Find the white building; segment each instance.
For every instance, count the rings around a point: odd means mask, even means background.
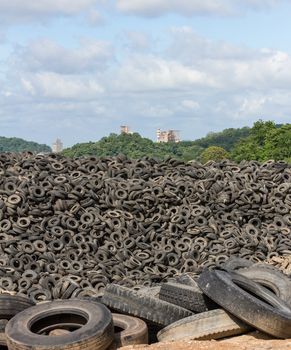
[[[62,142],[58,137],[55,142],[52,145],[52,149],[53,153],[60,153],[63,149],[63,144]]]

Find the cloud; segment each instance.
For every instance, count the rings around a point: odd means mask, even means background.
[[[211,130],[216,131],[224,128],[248,125],[259,118],[272,119],[278,122],[288,121],[291,104],[290,88],[291,82],[291,55],[284,51],[265,49],[253,49],[205,38],[197,34],[187,27],[170,29],[166,48],[155,49],[155,38],[149,40],[150,49],[137,49],[119,44],[114,51],[110,43],[94,40],[82,39],[75,48],[66,48],[52,40],[42,39],[17,48],[10,57],[6,75],[1,78],[0,87],[1,120],[7,120],[6,124],[28,131],[42,125],[48,136],[43,133],[44,141],[49,137],[53,138],[53,130],[58,130],[59,136],[63,127],[68,135],[74,135],[79,127],[80,133],[75,137],[67,138],[67,144],[91,139],[95,140],[107,133],[116,132],[119,125],[125,123],[131,125],[133,130],[140,132],[145,136],[154,138],[156,127],[182,130],[182,138],[190,139],[201,136]],[[135,34],[131,37],[133,42],[139,41]],[[14,118],[18,118],[19,123],[14,124]],[[37,118],[37,123],[33,125],[33,118]]]
[[[205,1],[197,0],[122,0],[117,0],[117,8],[121,11],[130,14],[153,17],[163,15],[169,13],[177,13],[188,16],[197,15],[206,15],[225,16],[242,14],[249,10],[253,10],[257,11],[261,10],[265,10],[284,2],[284,0],[203,0]]]
[[[16,50],[12,55],[13,56],[12,60],[16,69],[20,68],[25,71],[36,72],[40,72],[44,71],[49,72],[54,72],[60,74],[83,74],[87,72],[91,72],[97,70],[104,70],[109,61],[113,59],[114,55],[112,46],[107,42],[89,39],[82,39],[77,48],[66,48],[51,40],[47,39],[43,39],[34,41],[26,46],[18,46]]]
[[[32,0],[0,0],[0,24],[9,24],[11,23],[16,24],[33,21],[41,21],[62,16],[75,16],[82,12],[90,10],[97,4],[97,0],[38,0],[40,1]]]

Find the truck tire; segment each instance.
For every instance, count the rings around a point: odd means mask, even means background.
[[[192,311],[196,313],[200,313],[219,307],[215,303],[204,294],[197,284],[191,286],[178,283],[164,283],[161,287],[159,298],[165,301],[179,306]]]
[[[222,338],[246,333],[252,328],[232,315],[221,309],[218,309],[201,313],[185,318],[174,323],[161,330],[158,334],[158,338],[159,342],[189,340],[205,340],[218,339]]]
[[[291,310],[287,304],[267,289],[244,276],[234,273],[216,270],[214,271],[204,271],[200,276],[198,280],[198,284],[203,291],[212,299],[230,313],[252,326],[264,332],[272,335],[278,338],[291,338]]]
[[[43,303],[25,310],[18,314],[7,323],[6,330],[7,342],[9,350],[27,350],[31,349],[38,350],[52,349],[57,350],[75,349],[90,350],[103,350],[107,349],[114,339],[114,332],[112,319],[110,311],[103,305],[84,300],[63,300],[58,301]],[[56,329],[65,329],[71,332],[60,336],[49,336],[50,332]]]
[[[106,286],[102,299],[102,303],[116,311],[139,317],[149,322],[151,322],[157,325],[166,326],[178,320],[193,315],[190,311],[151,296],[144,295],[125,287],[113,284],[110,284]]]

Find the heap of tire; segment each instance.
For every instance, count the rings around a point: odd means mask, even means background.
[[[169,159],[162,161],[148,158],[133,160],[120,156],[109,158],[88,157],[69,159],[56,154],[42,155],[0,153],[0,289],[21,296],[27,296],[34,302],[49,300],[102,295],[105,287],[109,282],[129,287],[151,286],[164,281],[180,273],[191,272],[198,275],[205,268],[212,269],[226,262],[232,255],[258,262],[291,253],[291,180],[291,166],[284,162],[269,161],[262,164],[254,161],[237,164],[231,161],[211,162],[204,165],[194,162],[186,164],[179,160]]]

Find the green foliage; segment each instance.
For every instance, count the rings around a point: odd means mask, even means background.
[[[291,124],[281,125],[275,125],[275,123],[271,121],[265,121],[260,120],[255,122],[250,131],[250,136],[238,143],[233,149],[231,153],[232,158],[237,161],[246,160],[250,160],[265,161],[269,159],[282,160],[290,161],[291,155]]]
[[[244,159],[263,161],[271,158],[278,160],[290,160],[291,156],[290,151],[291,149],[290,124],[284,125],[276,125],[271,121],[266,122],[259,120],[250,128],[246,127],[238,129],[226,129],[219,133],[210,133],[205,137],[195,141],[183,141],[179,143],[156,143],[146,138],[142,138],[138,133],[117,135],[113,134],[103,138],[97,142],[92,142],[74,145],[74,146],[63,151],[63,154],[70,157],[75,157],[93,155],[101,157],[112,156],[123,154],[130,158],[140,158],[147,156],[162,159],[169,157],[180,159],[185,161],[198,160],[205,162],[209,160],[214,160],[218,161],[225,158],[230,158],[238,162]]]
[[[24,140],[20,138],[12,138],[0,137],[0,152],[20,152],[27,151],[39,153],[42,152],[51,152],[51,148],[48,146],[44,144],[39,144],[35,142],[27,141]]]
[[[246,127],[242,127],[244,128],[233,129],[235,128],[229,128],[217,133],[208,133],[206,137],[194,141],[195,144],[205,149],[211,146],[219,146],[223,148],[228,151],[230,151],[234,146],[237,143],[241,140],[249,136],[250,134],[250,128]]]
[[[205,163],[211,160],[216,161],[221,161],[221,160],[229,158],[229,154],[224,148],[216,146],[210,146],[201,153],[200,158],[202,163]]]

